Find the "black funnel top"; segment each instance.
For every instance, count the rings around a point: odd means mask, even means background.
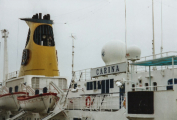
[[[21,20],[33,22],[38,23],[42,23],[53,24],[53,20],[50,20],[50,14],[44,15],[42,20],[42,13],[39,13],[39,15],[37,14],[33,15],[32,18],[20,18]]]

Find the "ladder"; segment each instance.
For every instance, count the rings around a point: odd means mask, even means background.
[[[6,119],[8,120],[12,120],[19,119],[25,115],[27,113],[25,111],[21,111],[21,112],[14,116],[14,117]]]
[[[31,94],[32,96],[35,95],[35,90],[29,86],[27,86],[22,83],[21,82],[21,86],[23,90],[25,87],[26,92],[32,93]]]
[[[47,116],[40,120],[48,120],[61,112],[63,113],[65,117],[67,117],[66,113],[65,113],[63,108],[60,107],[64,107],[62,106],[66,104],[62,102],[61,102],[64,97],[64,93],[63,90],[62,90],[51,81],[50,83],[51,87],[52,85],[54,89],[55,87],[55,91],[56,89],[60,96],[60,99],[57,104],[53,112],[52,110],[51,113]]]
[[[58,114],[64,110],[62,109],[58,109],[53,111],[50,113],[50,114],[42,119],[40,120],[48,120]]]
[[[54,86],[52,87],[56,89],[54,90],[58,90],[56,91],[62,95],[64,94],[63,90],[62,90],[51,81],[49,84],[52,86]]]

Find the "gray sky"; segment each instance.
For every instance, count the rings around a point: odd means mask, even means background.
[[[78,70],[88,68],[92,68],[105,65],[101,58],[101,50],[103,46],[108,42],[114,40],[120,40],[124,41],[125,37],[125,21],[124,0],[0,0],[0,30],[5,29],[9,30],[8,47],[9,68],[9,72],[19,70],[21,62],[22,50],[24,49],[28,30],[28,27],[24,21],[19,20],[19,18],[31,17],[32,15],[40,12],[44,15],[49,13],[51,15],[51,19],[54,20],[54,33],[56,45],[56,48],[58,52],[59,68],[61,76],[69,76],[71,79],[72,44],[71,33],[76,37],[75,44],[75,70]],[[127,0],[127,45],[136,45],[140,47],[142,51],[142,56],[151,55],[152,53],[152,16],[152,0]],[[163,36],[164,52],[169,51],[177,51],[177,0],[163,0]],[[160,53],[161,39],[161,0],[154,0],[155,14],[155,41],[156,53]],[[1,37],[0,40],[2,43],[0,57],[0,81],[2,81],[3,59],[3,40]]]

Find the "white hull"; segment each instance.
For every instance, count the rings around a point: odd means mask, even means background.
[[[10,94],[12,93],[1,95],[0,98],[0,109],[14,111],[18,111],[20,107],[18,103],[17,98],[19,96],[25,95],[27,93],[23,92],[16,92],[18,93],[14,93]]]
[[[23,99],[21,99],[18,98],[20,106],[23,110],[28,111],[42,113],[47,113],[50,109],[51,111],[58,100],[58,97],[55,95],[48,93],[50,94],[43,95],[45,94],[33,96],[30,96],[26,98],[23,95],[23,98],[21,97],[19,97]]]

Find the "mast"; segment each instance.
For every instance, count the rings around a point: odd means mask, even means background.
[[[126,17],[126,0],[124,0],[125,4],[125,44],[126,54],[127,56],[127,30]]]
[[[9,32],[5,29],[3,29],[2,31],[1,29],[2,37],[3,39],[4,37],[4,60],[3,73],[3,82],[7,79],[9,78],[7,78],[8,70],[8,57],[7,44],[7,40]]]
[[[152,0],[152,32],[153,36],[152,43],[152,49],[153,59],[157,58],[155,56],[155,45],[154,32],[154,0]]]
[[[72,81],[74,81],[74,41],[75,37],[71,34],[72,40]]]
[[[162,0],[161,1],[161,56],[162,58],[163,46],[163,34],[162,21],[163,23],[162,18]]]

